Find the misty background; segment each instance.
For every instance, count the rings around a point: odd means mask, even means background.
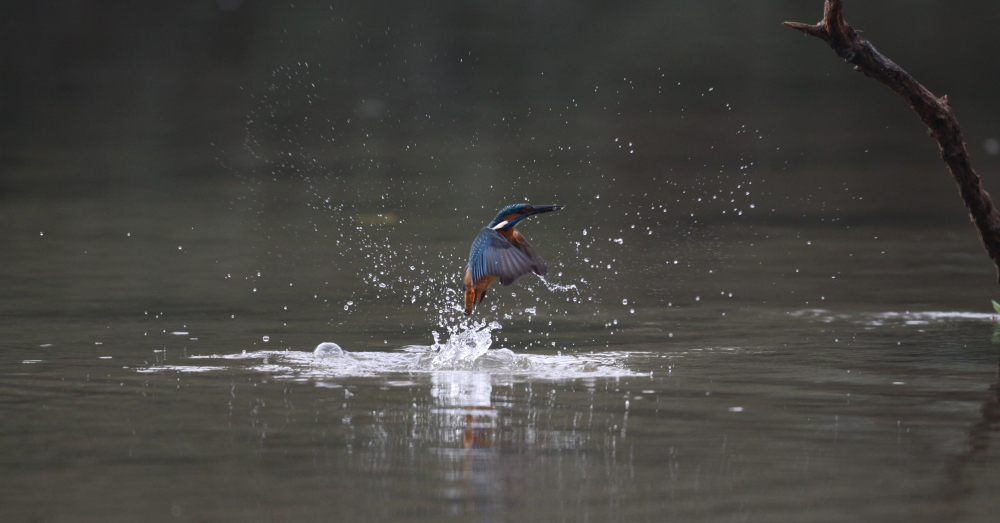
[[[277,69],[307,63],[330,82],[323,96],[336,99],[342,115],[382,120],[383,141],[445,140],[467,144],[478,139],[498,148],[524,145],[497,125],[502,117],[532,112],[531,129],[559,133],[559,110],[577,101],[593,119],[579,131],[599,137],[631,129],[645,163],[719,154],[705,150],[704,143],[727,143],[737,122],[760,130],[775,175],[788,179],[790,188],[801,188],[796,171],[816,168],[834,187],[842,182],[874,199],[861,210],[960,213],[960,202],[939,193],[951,183],[919,121],[892,92],[852,71],[823,44],[780,26],[781,21],[818,22],[823,6],[821,1],[665,2],[359,2],[190,0],[165,3],[58,1],[6,4],[2,9],[2,57],[0,77],[0,178],[7,198],[33,191],[80,190],[98,183],[222,176],[221,162],[241,166],[248,117]],[[988,181],[998,162],[983,146],[1000,135],[996,129],[1000,7],[993,2],[846,2],[847,21],[936,94],[948,94],[968,140],[975,165]]]

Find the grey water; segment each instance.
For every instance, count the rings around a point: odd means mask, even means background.
[[[137,9],[132,19],[58,17],[47,26],[53,43],[6,64],[19,72],[4,87],[14,98],[0,125],[0,521],[994,521],[1000,497],[1000,326],[991,305],[1000,286],[931,141],[899,100],[849,70],[821,44],[780,32],[782,20],[816,21],[820,12],[791,2],[762,3],[761,9],[665,6],[643,13],[597,6],[525,9],[448,8],[440,18],[406,8],[372,11],[311,3],[275,7],[221,1],[167,16]],[[471,317],[462,315],[461,275],[472,239],[501,206],[521,201],[564,204],[565,210],[527,219],[519,228],[549,265],[549,274],[495,287]],[[951,78],[933,75],[942,65],[908,39],[894,59],[956,89],[971,151],[989,189],[996,168],[992,75],[974,61]],[[991,24],[993,7],[973,19],[915,27],[923,42],[962,42],[968,23]],[[873,37],[900,38],[877,8],[848,5]],[[126,35],[136,46],[104,46],[102,34]],[[698,28],[723,23],[737,43]],[[691,59],[715,56],[726,75]],[[676,31],[651,31],[650,19]]]
[[[572,290],[551,290],[535,279],[495,292],[475,322],[464,327],[447,315],[460,304],[452,285],[471,234],[431,238],[425,251],[405,251],[391,241],[372,245],[406,261],[384,268],[410,274],[409,264],[436,269],[403,278],[400,292],[380,294],[366,280],[326,285],[338,273],[375,271],[365,254],[327,270],[329,251],[309,237],[261,239],[216,205],[231,185],[226,181],[180,185],[179,193],[137,209],[116,198],[5,205],[6,240],[3,333],[2,511],[6,520],[385,520],[425,521],[620,520],[665,521],[764,520],[987,520],[996,502],[997,347],[989,304],[991,274],[966,229],[741,225],[700,232],[680,251],[669,242],[629,234],[623,245],[601,238],[580,254],[574,249],[583,213],[555,217],[523,227]],[[460,366],[419,361],[450,340],[447,326],[486,334],[462,350],[509,350],[520,362]],[[255,274],[253,248],[301,249],[285,264]],[[426,219],[401,212],[391,234],[422,239]],[[346,353],[331,359],[311,354],[324,341],[337,342]],[[284,211],[288,222],[316,212],[304,205]],[[427,295],[407,290],[449,279]],[[75,218],[45,221],[54,206]]]

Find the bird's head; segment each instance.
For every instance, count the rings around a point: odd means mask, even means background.
[[[496,216],[487,227],[494,230],[508,230],[513,228],[524,218],[537,214],[559,210],[563,208],[563,205],[539,205],[535,206],[525,203],[506,206],[500,210]]]

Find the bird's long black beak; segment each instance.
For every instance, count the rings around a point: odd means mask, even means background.
[[[542,205],[532,206],[532,208],[527,214],[527,216],[560,210],[564,208],[564,205],[560,205]]]

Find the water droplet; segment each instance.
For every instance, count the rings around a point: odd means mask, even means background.
[[[995,155],[1000,154],[1000,141],[994,138],[988,138],[984,144],[984,148],[987,154],[992,156]]]

